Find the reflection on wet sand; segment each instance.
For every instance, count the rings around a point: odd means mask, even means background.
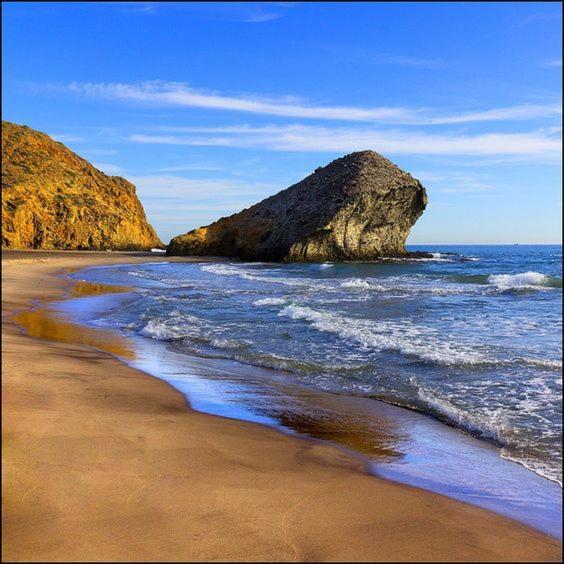
[[[382,462],[403,456],[401,445],[406,443],[407,438],[396,421],[368,408],[367,404],[360,398],[349,398],[302,388],[289,386],[280,386],[284,389],[270,389],[271,396],[262,389],[259,402],[256,397],[252,399],[254,411],[276,420],[284,427],[304,435],[333,442]]]
[[[256,421],[268,420],[280,428],[293,431],[313,438],[330,441],[367,456],[373,461],[386,462],[402,458],[409,447],[410,437],[406,431],[405,422],[388,413],[389,407],[379,402],[364,398],[340,395],[310,388],[288,381],[288,375],[276,371],[225,360],[177,353],[178,347],[170,343],[167,355],[159,355],[157,350],[139,350],[135,364],[148,372],[161,375],[188,396],[192,407],[208,412]]]
[[[90,346],[122,357],[131,360],[135,358],[134,348],[130,342],[114,332],[105,330],[88,327],[67,321],[59,314],[48,307],[43,307],[36,309],[18,313],[12,319],[23,328],[28,335],[46,339]],[[84,297],[112,293],[127,292],[130,288],[85,282],[78,282],[71,288],[71,297]]]
[[[395,458],[402,457],[403,453],[398,448],[402,440],[401,436],[391,423],[383,417],[356,417],[348,413],[342,413],[319,407],[314,404],[309,406],[309,413],[298,411],[278,409],[275,414],[271,414],[285,427],[305,435],[337,443],[347,448],[369,456],[373,459],[381,462]]]
[[[128,292],[132,290],[131,288],[124,286],[104,284],[81,281],[77,281],[71,289],[71,297],[75,298],[113,293],[119,293]]]
[[[375,414],[352,413],[347,410],[341,412],[318,403],[321,398],[313,397],[307,405],[298,405],[297,398],[290,398],[287,406],[259,406],[257,410],[277,420],[283,427],[314,438],[333,442],[360,453],[367,455],[372,459],[381,462],[404,456],[399,447],[406,437],[402,437],[396,425],[390,420]]]
[[[20,313],[14,316],[14,321],[22,327],[29,336],[70,343],[86,345],[132,360],[135,356],[133,348],[127,340],[112,332],[89,328],[63,320],[47,308],[39,309]]]

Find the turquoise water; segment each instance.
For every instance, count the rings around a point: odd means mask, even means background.
[[[562,293],[561,246],[426,246],[434,254],[432,259],[378,263],[302,264],[257,263],[159,263],[90,269],[77,275],[82,279],[137,287],[136,298],[120,308],[96,317],[92,323],[125,331],[153,340],[166,341],[177,353],[222,358],[282,371],[288,380],[338,394],[375,398],[423,412],[496,445],[502,457],[519,463],[542,476],[561,483],[561,385],[561,315]]]

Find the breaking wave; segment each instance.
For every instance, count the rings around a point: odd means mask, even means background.
[[[340,286],[343,288],[356,289],[365,290],[369,290],[386,291],[387,288],[379,284],[375,284],[371,283],[364,279],[356,278],[352,278],[341,283]]]
[[[400,323],[381,321],[375,323],[360,319],[346,318],[334,313],[317,311],[305,306],[292,304],[283,308],[278,315],[288,317],[295,320],[306,320],[318,331],[337,334],[343,339],[355,341],[364,347],[380,351],[397,351],[409,357],[416,357],[421,360],[446,365],[476,365],[493,362],[479,353],[463,346],[456,346],[433,339],[431,334],[423,328],[404,321]]]
[[[253,301],[253,305],[256,306],[271,306],[282,305],[286,303],[286,299],[282,298],[278,298],[274,297],[275,298],[265,298]]]
[[[424,410],[449,423],[472,434],[493,442],[501,447],[501,458],[513,461],[546,478],[557,483],[562,487],[562,477],[560,471],[553,465],[536,456],[531,456],[528,452],[528,441],[519,436],[515,433],[515,429],[508,417],[507,411],[495,408],[481,409],[472,408],[471,410],[455,405],[453,401],[422,385],[413,377],[410,383],[416,388],[418,397],[423,404]]]
[[[537,272],[529,271],[524,273],[514,274],[507,274],[489,275],[487,278],[488,282],[501,290],[511,290],[551,288],[562,288],[562,280]]]

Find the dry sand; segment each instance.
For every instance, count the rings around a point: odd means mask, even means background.
[[[560,561],[562,548],[558,541],[502,516],[419,489],[389,482],[366,474],[361,463],[331,446],[287,436],[263,426],[202,414],[189,409],[183,396],[165,383],[126,366],[111,355],[82,345],[44,340],[22,335],[9,316],[30,306],[33,300],[57,299],[70,285],[54,275],[67,267],[152,260],[142,257],[81,253],[29,253],[3,256],[3,552],[3,561],[348,561]]]

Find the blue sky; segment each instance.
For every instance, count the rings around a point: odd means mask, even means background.
[[[428,190],[430,205],[411,233],[410,244],[471,243],[552,243],[561,241],[561,129],[562,32],[560,3],[154,3],[150,2],[72,3],[4,3],[3,8],[3,119],[45,131],[109,174],[120,174],[135,183],[150,220],[165,242],[172,236],[234,212],[284,188],[337,157],[356,150],[375,149],[420,179]]]

